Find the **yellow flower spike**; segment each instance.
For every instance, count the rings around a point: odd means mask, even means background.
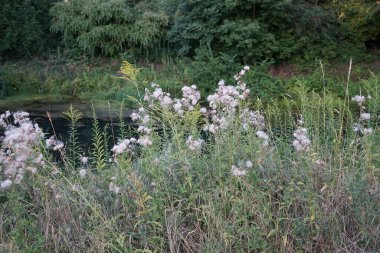
[[[122,65],[120,69],[120,70],[126,80],[127,79],[133,80],[135,81],[140,70],[139,68],[135,68],[132,64],[127,61],[123,61]]]

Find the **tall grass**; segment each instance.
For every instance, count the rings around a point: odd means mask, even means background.
[[[366,110],[372,114],[371,121],[360,122],[365,127],[374,129],[370,135],[351,128],[359,120],[359,106],[349,98],[342,100],[331,94],[319,94],[308,90],[302,81],[293,89],[292,96],[266,105],[259,103],[251,105],[242,99],[231,115],[224,110],[217,111],[228,119],[228,125],[214,132],[202,130],[209,119],[197,103],[192,110],[189,106],[182,114],[170,107],[162,106],[160,98],[142,103],[145,112],[150,118],[149,122],[141,123],[144,127],[157,130],[147,134],[152,144],[143,145],[131,139],[124,153],[111,155],[99,146],[105,143],[99,128],[94,129],[93,159],[94,163],[82,163],[77,153],[74,169],[67,173],[64,166],[46,156],[46,164],[35,174],[26,174],[27,180],[0,192],[1,200],[0,250],[12,252],[265,252],[359,252],[380,250],[380,191],[379,182],[380,172],[379,81],[375,78],[367,80],[362,94],[373,96],[365,102]],[[292,144],[301,114],[311,143],[304,151],[296,152]],[[253,106],[265,116],[265,129],[254,124],[244,128],[240,112]],[[189,149],[189,135],[195,140],[204,139],[200,148]],[[258,130],[264,131],[270,137],[267,145],[258,135]],[[239,176],[233,172],[233,167],[245,172]],[[87,170],[85,176],[79,172],[83,169]],[[141,130],[140,139],[146,132]],[[209,107],[206,114],[212,111]]]

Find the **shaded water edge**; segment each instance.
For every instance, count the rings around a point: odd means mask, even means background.
[[[17,101],[6,103],[3,102],[0,106],[0,114],[8,110],[11,112],[22,111],[28,112],[31,120],[42,128],[47,138],[55,134],[59,140],[68,144],[71,122],[64,117],[63,113],[69,109],[71,104],[75,110],[80,112],[82,116],[76,124],[79,144],[84,153],[88,154],[91,148],[93,135],[94,113],[95,112],[99,128],[103,135],[107,136],[108,148],[111,148],[117,141],[121,135],[121,129],[122,125],[127,128],[128,126],[133,127],[135,126],[129,115],[134,111],[132,109],[122,108],[120,104],[104,102],[93,102],[84,100],[48,101],[33,100],[21,102]]]

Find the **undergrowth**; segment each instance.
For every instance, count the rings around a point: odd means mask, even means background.
[[[45,142],[40,135],[28,143],[31,157],[44,157],[37,163],[36,158],[24,159],[17,145],[26,139],[16,137],[10,141],[13,131],[24,129],[30,133],[38,132],[37,126],[28,123],[27,116],[7,115],[2,116],[5,137],[2,141],[1,165],[0,218],[0,250],[8,252],[277,252],[359,252],[380,250],[380,185],[380,156],[379,105],[380,99],[379,80],[375,77],[363,82],[359,93],[345,95],[343,99],[325,89],[320,92],[311,91],[304,80],[298,80],[284,98],[266,104],[248,98],[254,96],[243,81],[250,67],[246,67],[235,76],[236,87],[220,81],[214,93],[208,97],[206,107],[196,86],[183,86],[181,98],[175,99],[161,87],[153,83],[152,89],[144,90],[145,86],[133,85],[143,98],[138,109],[130,116],[137,126],[127,128],[121,117],[122,133],[112,150],[106,146],[107,140],[94,117],[93,144],[90,154],[82,154],[78,147],[74,123],[78,115],[73,107],[66,115],[72,119],[71,141],[63,147],[54,137]],[[22,178],[17,183],[13,177],[22,172]],[[17,172],[8,168],[17,162]],[[53,158],[55,153],[62,158],[58,161]],[[11,121],[21,117],[21,122]]]

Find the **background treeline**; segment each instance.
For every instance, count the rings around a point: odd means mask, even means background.
[[[43,56],[57,51],[67,57],[91,57],[95,56],[118,57],[133,59],[153,59],[164,56],[186,56],[198,58],[216,56],[222,61],[231,61],[250,64],[265,61],[279,63],[291,60],[296,62],[312,60],[316,58],[328,60],[362,54],[368,49],[372,49],[380,44],[380,4],[374,0],[327,0],[323,1],[311,0],[177,0],[67,0],[63,1],[51,0],[0,0],[0,59],[18,58],[28,56]]]

